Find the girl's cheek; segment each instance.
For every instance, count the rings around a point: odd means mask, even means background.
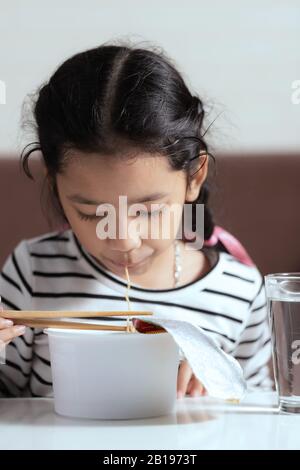
[[[72,215],[68,219],[71,228],[83,246],[92,254],[99,253],[99,249],[103,241],[98,238],[96,230],[97,221],[93,222],[88,221],[80,220],[79,216]]]

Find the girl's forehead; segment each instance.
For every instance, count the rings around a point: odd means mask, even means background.
[[[63,176],[67,179],[71,180],[79,177],[83,177],[92,180],[96,179],[106,180],[108,176],[112,180],[128,178],[131,181],[142,180],[148,181],[150,177],[157,179],[172,178],[177,173],[172,168],[166,156],[147,154],[141,154],[133,157],[105,156],[94,154],[85,154],[87,155],[78,154],[68,160],[62,172]]]
[[[84,171],[87,173],[113,173],[111,172],[122,173],[126,172],[129,175],[139,173],[141,177],[149,171],[159,173],[171,172],[171,168],[167,157],[162,155],[156,154],[157,155],[141,152],[123,156],[121,155],[104,155],[93,153],[85,154],[77,151],[68,157],[64,173],[75,173],[78,171]]]
[[[184,182],[184,173],[172,169],[166,156],[146,154],[139,155],[132,158],[122,158],[110,156],[100,156],[96,154],[91,154],[87,155],[79,155],[69,160],[63,172],[58,177],[65,188],[66,192],[73,191],[77,188],[78,192],[90,194],[99,194],[108,196],[112,194],[126,194],[134,196],[138,196],[141,194],[153,193],[163,191],[170,193],[175,190],[180,180]]]

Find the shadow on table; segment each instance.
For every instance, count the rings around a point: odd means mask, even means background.
[[[208,403],[198,398],[191,398],[177,401],[176,411],[173,414],[144,419],[116,420],[83,419],[63,417],[55,413],[54,408],[54,401],[42,398],[33,400],[29,399],[6,399],[0,400],[0,410],[1,422],[9,425],[16,425],[25,424],[29,425],[50,426],[107,427],[116,427],[176,425],[182,425],[196,423],[203,423],[208,421],[217,420],[224,414],[274,414],[278,413],[278,407],[247,403],[246,405],[240,404],[235,405],[222,402]],[[11,405],[13,400],[14,406],[12,411]]]
[[[100,427],[98,426],[107,427],[150,426],[175,425],[205,422],[216,418],[204,409],[198,410],[196,409],[190,410],[185,406],[179,406],[173,414],[143,419],[113,420],[97,419],[71,418],[62,416],[55,413],[54,408],[54,402],[48,399],[38,398],[34,400],[26,399],[11,398],[0,400],[0,418],[2,424],[7,423],[7,426],[24,424],[25,425],[52,426],[57,426]],[[13,400],[14,405],[13,410],[11,406]]]

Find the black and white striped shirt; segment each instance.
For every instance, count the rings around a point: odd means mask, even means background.
[[[150,310],[157,316],[195,321],[210,335],[215,339],[223,350],[236,358],[241,364],[248,387],[262,387],[267,389],[272,386],[267,364],[271,354],[269,325],[267,316],[265,290],[262,276],[256,268],[244,265],[227,253],[219,252],[217,262],[205,276],[188,284],[171,289],[158,290],[146,289],[133,283],[129,292],[133,310]],[[0,278],[0,293],[2,305],[6,309],[21,310],[124,310],[124,301],[127,285],[126,281],[103,267],[84,249],[71,229],[60,232],[53,232],[20,242],[6,260]],[[52,379],[47,335],[40,329],[27,328],[25,334],[14,339],[6,348],[6,364],[0,365],[0,396],[53,396]],[[126,321],[115,317],[108,320],[121,324]]]

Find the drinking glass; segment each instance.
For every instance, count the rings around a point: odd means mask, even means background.
[[[300,273],[278,273],[265,276],[265,282],[268,306],[268,312],[271,329],[272,350],[276,388],[277,389],[280,411],[290,413],[300,413]]]

